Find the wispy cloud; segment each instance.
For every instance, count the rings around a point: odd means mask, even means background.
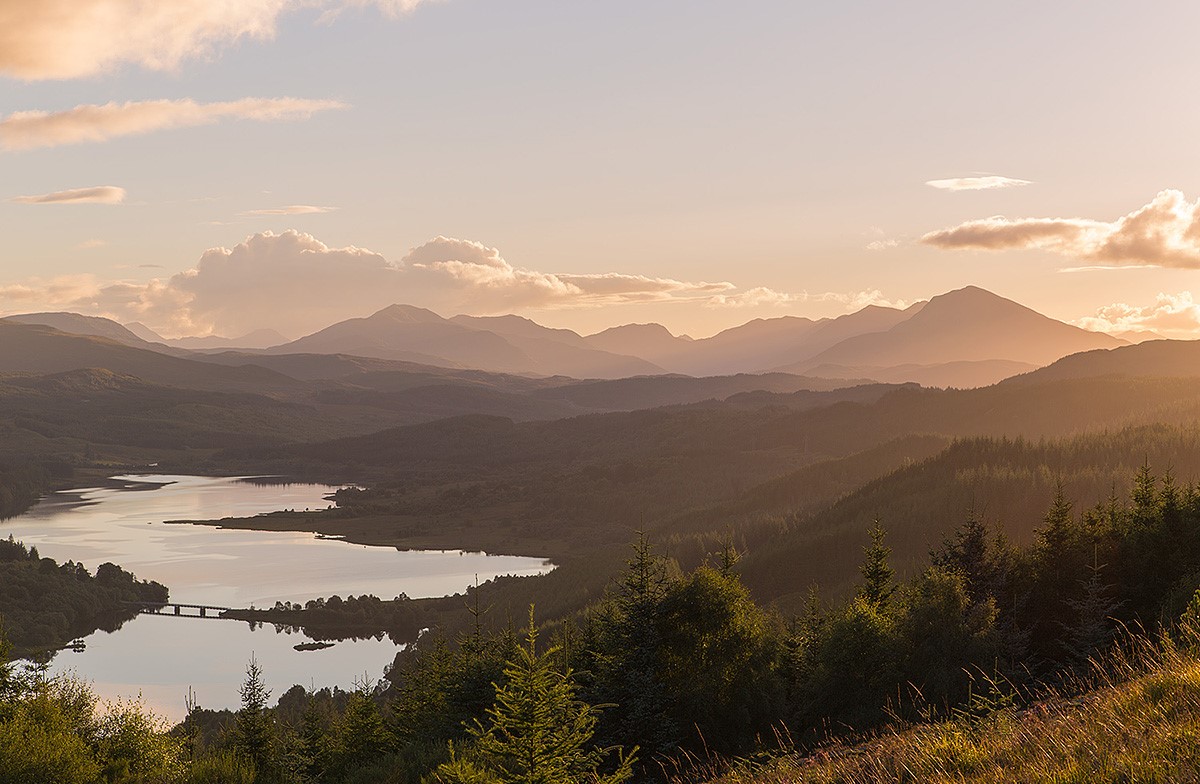
[[[1078,259],[1088,263],[1073,267],[1076,271],[1092,266],[1118,267],[1143,266],[1186,268],[1200,268],[1200,202],[1189,202],[1179,190],[1163,190],[1149,203],[1111,222],[1082,218],[1025,218],[1011,219],[1000,216],[967,222],[960,225],[926,234],[920,241],[944,249],[977,249],[981,250],[1040,249]]]
[[[335,211],[339,208],[333,207],[306,205],[290,205],[285,207],[253,210],[246,211],[238,214],[245,216],[284,216],[314,214],[323,214]]]
[[[714,295],[705,303],[710,307],[735,308],[753,308],[775,306],[786,306],[803,300],[803,295],[799,297],[767,287],[756,287],[742,292]]]
[[[248,98],[227,102],[199,103],[190,99],[80,105],[68,110],[56,112],[32,111],[16,112],[0,120],[0,148],[11,151],[94,142],[163,130],[208,125],[222,120],[289,121],[306,119],[319,112],[346,108],[346,104],[333,100],[282,97],[278,98]]]
[[[106,240],[95,238],[78,243],[74,248],[82,250],[94,249],[106,246],[108,244]]]
[[[10,199],[11,202],[26,204],[99,204],[114,205],[121,204],[126,196],[126,192],[123,188],[115,186],[97,186],[91,187],[66,190],[37,195],[16,196]]]
[[[879,289],[851,292],[824,292],[816,293],[805,291],[795,294],[782,292],[766,287],[757,287],[745,291],[714,295],[705,303],[711,307],[733,307],[738,308],[749,307],[782,306],[813,302],[832,302],[844,305],[848,311],[856,311],[870,305],[894,308],[903,308],[912,303],[901,300],[893,300],[886,298]]]
[[[975,190],[985,190],[1016,187],[1032,184],[1032,181],[995,175],[987,175],[985,176],[978,176],[931,180],[926,182],[927,185],[937,189],[954,191]]]
[[[1078,319],[1074,323],[1086,329],[1118,334],[1129,332],[1150,331],[1166,337],[1193,338],[1200,336],[1200,305],[1189,290],[1175,294],[1159,293],[1151,305],[1135,306],[1124,303],[1114,303],[1097,309],[1095,315]]]
[[[0,0],[0,72],[27,80],[74,78],[95,75],[129,62],[153,70],[172,70],[188,59],[211,55],[222,47],[246,39],[268,40],[276,34],[280,17],[289,11],[305,8],[335,9],[376,5],[385,12],[396,15],[413,10],[421,0],[167,0]]]

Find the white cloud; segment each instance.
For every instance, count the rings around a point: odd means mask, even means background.
[[[803,296],[799,297],[767,287],[756,287],[743,292],[732,294],[717,294],[710,298],[707,304],[712,307],[754,308],[768,306],[779,306],[788,305],[804,300]]]
[[[290,205],[285,207],[264,209],[251,210],[239,213],[244,216],[285,216],[311,214],[323,214],[335,211],[339,208],[333,207],[329,207],[309,205]]]
[[[1163,190],[1149,203],[1111,222],[1079,218],[1033,218],[1011,219],[1000,216],[967,222],[954,227],[925,234],[921,242],[945,249],[979,249],[983,250],[1040,249],[1084,260],[1091,264],[1071,268],[1079,271],[1089,266],[1131,267],[1140,266],[1200,268],[1200,202],[1189,202],[1179,190]]]
[[[1176,294],[1158,293],[1153,304],[1142,306],[1134,306],[1124,303],[1114,303],[1097,309],[1095,315],[1075,320],[1075,324],[1089,330],[1118,334],[1129,332],[1150,331],[1166,337],[1193,339],[1200,337],[1200,305],[1189,290]]]
[[[0,121],[0,148],[12,151],[93,142],[169,129],[206,125],[228,119],[264,121],[285,121],[306,119],[318,112],[347,107],[340,101],[283,97],[279,98],[247,98],[229,102],[199,103],[189,99],[175,100],[156,100],[98,105],[81,105],[61,112],[28,111],[16,112]]]
[[[95,75],[128,63],[154,70],[172,70],[186,60],[210,55],[221,48],[245,39],[267,40],[275,36],[281,15],[300,8],[323,8],[327,10],[374,5],[393,15],[413,10],[420,0],[150,0],[0,0],[0,72],[26,80],[74,78]]]
[[[402,261],[418,279],[442,289],[456,289],[461,293],[470,292],[478,307],[498,312],[517,307],[535,307],[592,306],[700,298],[735,289],[729,282],[697,283],[619,273],[582,274],[556,274],[516,268],[503,259],[497,249],[475,242],[440,236],[411,251]]]
[[[866,249],[872,251],[877,251],[888,250],[900,246],[900,241],[896,239],[884,239],[882,240],[876,240],[871,242],[866,245]]]
[[[986,190],[1015,187],[1032,184],[1032,181],[995,175],[978,176],[932,180],[926,181],[926,185],[939,189],[955,191],[972,190]]]
[[[74,248],[83,250],[99,248],[108,245],[107,241],[102,239],[94,238],[78,243]]]
[[[37,195],[30,195],[13,197],[9,201],[24,204],[77,204],[86,203],[114,205],[123,203],[127,192],[122,188],[114,186],[97,186],[85,188],[72,189]]]
[[[264,231],[231,248],[208,249],[192,269],[147,283],[135,281],[103,282],[91,276],[53,281],[27,281],[0,289],[0,311],[40,309],[73,310],[128,321],[139,321],[164,334],[241,334],[267,326],[292,335],[304,334],[348,318],[364,316],[394,303],[414,303],[446,313],[463,312],[482,315],[518,311],[655,302],[704,302],[715,295],[733,292],[731,283],[690,282],[620,273],[552,274],[513,266],[495,249],[476,242],[438,237],[410,251],[399,263],[372,251],[355,247],[331,248],[312,236],[292,230],[279,234]]]

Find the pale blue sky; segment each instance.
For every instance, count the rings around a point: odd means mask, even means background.
[[[878,290],[877,300],[909,302],[970,283],[985,286],[1062,319],[1080,319],[1113,302],[1149,307],[1160,292],[1176,296],[1195,287],[1187,258],[1154,268],[1062,273],[1064,267],[1091,266],[1078,249],[945,250],[917,242],[928,232],[991,216],[1117,220],[1169,188],[1200,197],[1200,169],[1194,153],[1200,120],[1191,88],[1200,63],[1194,43],[1200,12],[1192,2],[1157,3],[1151,12],[1128,3],[794,2],[548,2],[444,0],[392,18],[371,7],[349,8],[322,22],[332,2],[280,15],[274,39],[216,43],[210,52],[163,71],[133,61],[88,77],[21,80],[1,58],[0,119],[20,111],[61,112],[81,104],[188,98],[200,103],[283,97],[339,100],[348,106],[289,122],[225,121],[91,143],[0,152],[0,200],[110,184],[128,192],[122,205],[0,203],[5,249],[0,281],[0,313],[52,307],[87,310],[89,294],[42,292],[49,278],[71,276],[82,290],[118,280],[139,286],[193,268],[207,248],[231,248],[257,232],[296,229],[333,248],[368,248],[393,265],[436,235],[483,243],[520,271],[577,275],[619,273],[688,283],[668,298],[635,291],[616,297],[495,298],[503,282],[455,279],[451,297],[432,280],[397,282],[394,299],[444,310],[518,310],[543,322],[588,331],[621,322],[655,320],[698,336],[757,316],[839,314]],[[188,308],[187,294],[128,308],[107,294],[91,309],[129,320],[140,314],[166,328],[167,308]],[[925,181],[987,173],[1033,181],[1023,187],[957,192],[930,188]],[[260,314],[191,313],[190,324],[200,331],[273,320],[265,307]],[[724,303],[762,286],[772,305],[721,307],[696,282],[733,283]],[[242,213],[290,205],[336,207],[325,214],[247,216]],[[372,304],[343,292],[347,317]],[[32,0],[0,0],[0,20],[13,9]],[[85,8],[101,0],[54,0],[60,6]],[[1175,320],[1192,312],[1178,299]]]

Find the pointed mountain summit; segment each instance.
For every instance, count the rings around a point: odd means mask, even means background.
[[[843,341],[805,362],[788,368],[793,373],[820,365],[838,365],[856,368],[880,368],[907,365],[930,366],[953,362],[992,360],[1044,365],[1069,354],[1099,348],[1115,348],[1125,342],[1105,334],[1092,332],[1052,319],[1022,305],[975,286],[968,286],[933,298],[911,317],[882,332],[859,335]]]

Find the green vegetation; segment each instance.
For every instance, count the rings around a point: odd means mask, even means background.
[[[50,558],[41,558],[36,548],[28,548],[11,538],[0,541],[0,621],[17,652],[23,655],[42,650],[61,648],[74,639],[85,636],[98,629],[113,630],[138,613],[128,602],[166,602],[168,590],[158,583],[139,581],[131,574],[110,563],[101,564],[93,575],[82,565],[69,561],[60,565]]]
[[[601,601],[541,631],[531,622],[521,645],[510,628],[488,631],[488,611],[472,604],[473,627],[453,642],[435,638],[406,652],[383,684],[365,684],[353,693],[292,689],[272,707],[257,664],[250,662],[239,711],[212,713],[196,706],[169,738],[144,717],[120,732],[132,749],[149,748],[178,771],[139,778],[142,762],[115,762],[102,732],[29,707],[65,702],[78,686],[5,667],[3,683],[16,683],[0,718],[0,731],[53,771],[83,770],[78,780],[139,781],[351,782],[384,781],[500,782],[652,779],[699,759],[735,759],[766,751],[804,753],[904,722],[949,754],[969,751],[954,733],[997,733],[992,741],[953,764],[985,769],[986,754],[1003,754],[1003,724],[1040,710],[1049,688],[1066,700],[1090,685],[1091,661],[1108,651],[1122,628],[1163,640],[1155,651],[1174,651],[1172,638],[1191,646],[1200,612],[1200,487],[1153,476],[1145,466],[1136,473],[1126,500],[1111,498],[1080,512],[1058,491],[1027,547],[1014,547],[971,514],[930,554],[929,565],[906,580],[898,580],[886,529],[874,527],[861,551],[858,590],[832,607],[812,599],[804,612],[789,618],[756,603],[738,575],[744,563],[729,544],[689,572],[639,539],[621,575]],[[1164,711],[1191,711],[1200,665],[1178,658],[1159,674],[1110,669],[1116,693],[1133,688]],[[1167,721],[1134,707],[1152,737],[1171,743]],[[54,745],[68,763],[37,750],[52,731],[80,737]],[[1182,764],[1190,746],[1161,751],[1166,764]],[[358,598],[341,603],[357,611],[383,604]],[[883,780],[836,773],[817,781]],[[331,606],[327,600],[302,611],[281,605],[280,612],[315,612]],[[935,755],[911,761],[934,774]],[[1113,755],[1090,772],[1126,763]],[[552,634],[553,644],[539,651],[538,633]],[[776,766],[818,766],[820,762],[780,762]],[[122,715],[144,716],[135,705]]]
[[[48,487],[51,480],[51,465],[0,465],[0,520],[12,517],[22,513],[32,506]]]
[[[182,742],[167,733],[165,723],[134,702],[120,702],[101,706],[87,684],[69,677],[47,678],[38,666],[19,668],[9,661],[9,643],[0,634],[0,781],[24,784],[126,784],[182,781],[187,766]]]
[[[0,459],[0,512],[21,510],[44,490],[82,472],[159,461],[159,470],[278,473],[357,482],[330,512],[278,514],[241,523],[247,527],[315,530],[373,544],[456,547],[551,557],[559,568],[540,579],[501,578],[456,597],[424,600],[330,597],[248,613],[245,618],[302,628],[319,640],[383,634],[409,644],[382,679],[349,692],[292,688],[272,703],[256,663],[251,663],[238,712],[193,709],[169,735],[148,718],[120,731],[135,745],[173,750],[157,772],[114,761],[95,718],[54,718],[79,687],[8,667],[0,731],[36,760],[54,735],[85,780],[189,782],[448,782],[660,779],[697,761],[790,753],[771,770],[789,772],[852,759],[841,747],[898,726],[942,749],[981,732],[979,772],[1014,749],[1003,728],[1098,685],[1083,675],[1123,632],[1166,641],[1200,587],[1200,489],[1175,479],[1200,476],[1200,397],[1191,379],[1037,378],[970,391],[871,386],[821,392],[754,393],[660,409],[526,422],[480,414],[394,427],[459,407],[525,417],[541,396],[566,409],[646,392],[618,382],[579,387],[458,372],[422,380],[389,368],[349,368],[347,376],[306,381],[237,368],[238,389],[162,387],[102,370],[0,378]],[[121,602],[166,596],[107,563],[93,576],[76,564],[59,565],[14,543],[0,543],[0,613],[17,648],[53,647],[119,618]],[[1156,642],[1161,668],[1109,669],[1112,694],[1159,675],[1190,690],[1191,653]],[[511,623],[533,604],[542,623],[520,640]],[[936,756],[897,762],[937,781]],[[1167,734],[1171,722],[1148,715],[1127,725]],[[816,780],[869,781],[847,766]],[[1182,741],[1173,751],[1147,743],[1166,760],[1192,754]],[[1172,697],[1162,703],[1185,718],[1190,708]],[[622,550],[638,530],[644,531],[627,562]],[[1108,775],[1117,763],[1071,775]],[[980,775],[960,766],[943,777]],[[162,373],[196,369],[167,363]]]
[[[1066,685],[1031,696],[1021,706],[1009,705],[981,714],[965,711],[946,721],[895,729],[858,745],[832,744],[810,754],[784,754],[764,764],[733,763],[711,760],[689,770],[687,780],[707,778],[718,784],[890,784],[894,782],[922,782],[928,784],[1001,784],[1005,782],[1195,782],[1200,751],[1200,654],[1166,639],[1156,646],[1142,639],[1116,655],[1096,659],[1095,668]]]

